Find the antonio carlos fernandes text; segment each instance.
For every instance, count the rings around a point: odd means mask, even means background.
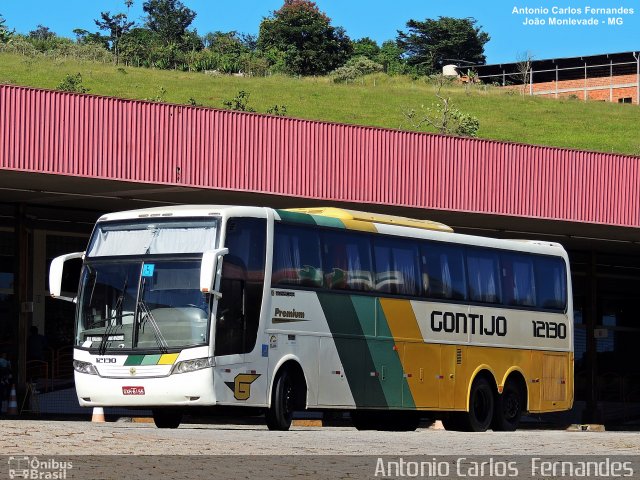
[[[519,477],[521,472],[526,475],[537,478],[560,478],[564,477],[573,478],[590,478],[594,477],[607,478],[633,477],[634,472],[631,461],[613,460],[606,458],[600,458],[589,461],[548,460],[537,457],[531,458],[529,465],[524,458],[518,461],[514,460],[497,460],[491,457],[486,460],[472,459],[465,457],[458,458],[455,463],[445,460],[432,459],[423,461],[410,461],[401,457],[397,460],[387,461],[378,457],[374,476],[384,478],[410,477],[437,478],[450,477],[455,478],[510,477]]]

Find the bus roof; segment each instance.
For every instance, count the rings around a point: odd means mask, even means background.
[[[174,205],[109,213],[101,216],[98,221],[102,222],[136,220],[147,221],[159,218],[171,218],[225,216],[247,216],[263,218],[268,217],[268,211],[273,211],[277,220],[297,223],[412,237],[456,243],[470,244],[492,248],[504,248],[519,251],[550,255],[560,255],[568,261],[567,254],[561,244],[553,242],[523,239],[522,240],[493,238],[453,233],[453,229],[441,223],[431,221],[330,207],[275,209],[260,207],[217,205]]]
[[[265,208],[261,207],[229,206],[230,205],[172,205],[168,206],[154,207],[149,208],[108,213],[100,217],[99,221],[143,220],[151,218],[190,217],[198,217],[217,216],[232,212],[240,215],[245,214],[256,216],[265,216]]]
[[[444,224],[435,221],[415,219],[405,217],[374,213],[331,207],[315,207],[311,208],[296,208],[281,210],[277,211],[288,220],[296,221],[295,217],[286,214],[282,215],[282,212],[287,212],[310,215],[313,217],[324,217],[338,220],[347,228],[361,230],[375,231],[373,224],[382,224],[409,227],[427,230],[432,230],[444,232],[453,232],[452,228]]]

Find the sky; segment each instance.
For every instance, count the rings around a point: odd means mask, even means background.
[[[381,43],[385,40],[395,39],[398,30],[404,30],[409,19],[421,20],[442,16],[473,17],[492,38],[484,47],[488,63],[514,62],[528,54],[538,59],[579,56],[604,53],[640,50],[640,0],[529,0],[316,0],[317,6],[331,18],[333,26],[342,26],[353,40],[367,36]],[[0,13],[6,20],[6,25],[20,33],[27,33],[40,23],[60,35],[74,38],[73,29],[78,28],[96,31],[93,19],[98,18],[101,11],[119,12],[126,11],[123,0],[0,0]],[[182,0],[185,5],[198,13],[193,25],[201,35],[211,31],[237,31],[241,33],[257,34],[260,21],[282,5],[283,0]],[[129,17],[143,24],[142,0],[135,0]],[[598,25],[552,25],[553,19],[564,21],[580,20],[597,21]],[[588,8],[608,8],[626,8],[627,12],[607,14],[592,13]],[[514,9],[538,9],[530,13],[514,13]],[[527,19],[538,24],[522,25]],[[608,25],[610,17],[614,24]]]

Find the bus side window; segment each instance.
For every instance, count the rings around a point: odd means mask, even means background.
[[[371,242],[367,236],[355,234],[350,232],[325,232],[322,236],[324,252],[324,274],[325,286],[329,289],[363,291],[369,292],[373,290],[373,275],[371,263]]]
[[[423,269],[423,283],[428,298],[459,300],[464,300],[466,297],[466,286],[464,268],[463,248],[456,245],[449,245],[432,242],[428,242],[423,244],[421,248]]]
[[[222,298],[218,306],[215,351],[215,355],[223,355],[247,353],[253,350],[256,340],[263,292],[266,245],[266,220],[255,218],[233,218],[228,221],[225,245],[229,250],[229,254],[224,257],[221,284]]]
[[[540,308],[562,311],[566,308],[567,296],[567,291],[566,268],[563,260],[559,258],[536,257],[535,264],[535,273],[538,287],[537,292],[537,306]]]
[[[417,296],[421,294],[421,286],[419,281],[418,248],[414,242],[408,242],[401,239],[381,238],[374,238],[375,278],[376,291],[394,294]]]
[[[320,239],[318,231],[314,229],[276,223],[275,227],[272,282],[273,286],[296,285],[308,287],[323,287],[323,272],[320,257]]]
[[[505,305],[535,307],[536,303],[536,285],[534,271],[533,257],[529,255],[502,253],[501,258],[502,277],[504,301]]]
[[[470,301],[486,303],[500,303],[502,298],[501,293],[501,285],[499,271],[499,259],[498,254],[487,250],[475,248],[467,248],[467,270],[469,285]]]

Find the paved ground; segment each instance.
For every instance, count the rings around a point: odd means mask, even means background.
[[[117,422],[104,424],[76,421],[46,421],[4,420],[0,423],[0,451],[5,455],[102,455],[111,454],[236,455],[249,454],[308,455],[312,454],[329,455],[524,455],[588,455],[640,455],[640,432],[578,432],[543,430],[524,430],[511,433],[463,433],[429,429],[420,429],[411,433],[389,432],[360,432],[348,427],[294,427],[290,432],[270,432],[264,426],[216,425],[182,425],[178,430],[158,430],[151,424]]]

